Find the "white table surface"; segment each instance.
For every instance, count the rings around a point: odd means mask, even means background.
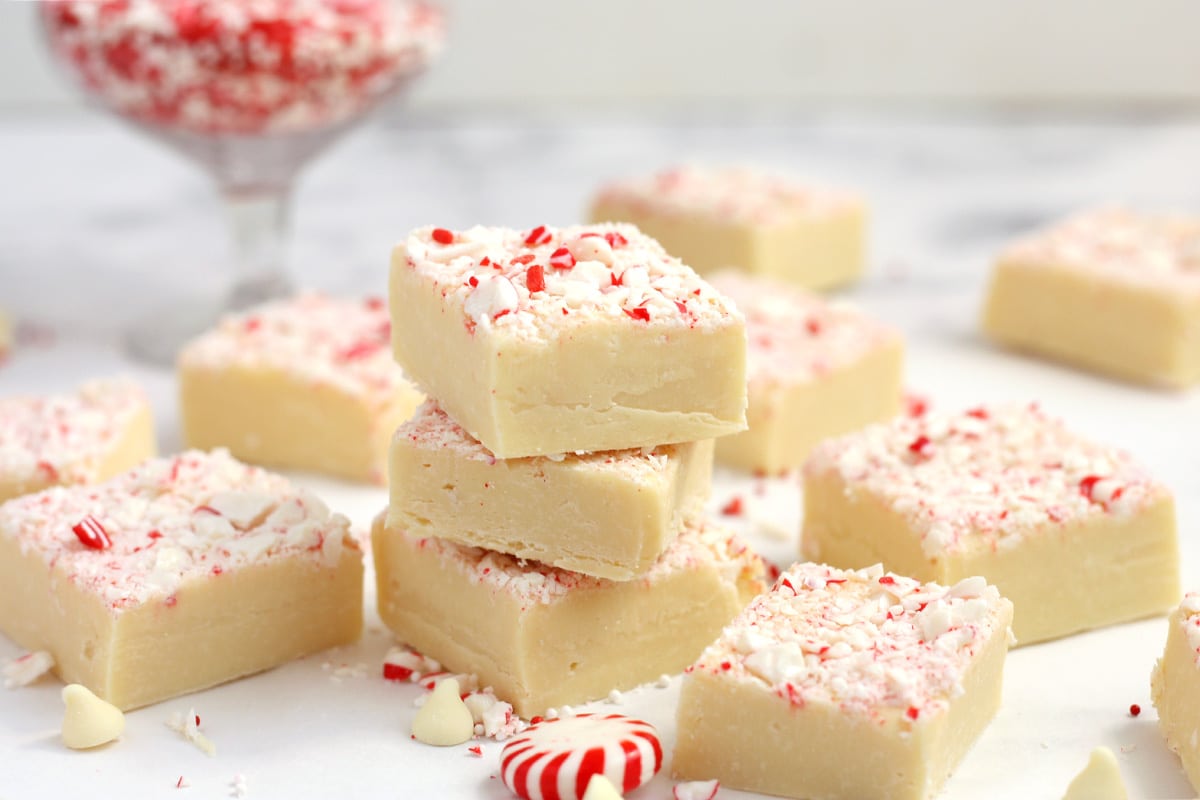
[[[570,222],[599,178],[689,157],[766,162],[864,189],[874,209],[872,272],[848,297],[906,331],[909,385],[945,408],[985,402],[1038,400],[1083,431],[1130,448],[1177,491],[1184,583],[1200,587],[1200,394],[1167,394],[1117,384],[995,351],[980,339],[974,326],[989,253],[1015,231],[1087,202],[1120,201],[1156,207],[1200,208],[1200,125],[1176,122],[1047,122],[994,119],[905,120],[761,116],[737,124],[506,120],[454,117],[364,130],[316,165],[301,183],[297,200],[295,262],[303,283],[348,293],[383,292],[389,244],[416,224]],[[418,688],[382,682],[379,664],[391,641],[371,612],[367,635],[356,647],[311,657],[266,674],[131,713],[123,740],[94,752],[70,753],[56,739],[62,709],[54,679],[0,694],[0,797],[227,797],[235,775],[243,775],[252,798],[509,798],[496,777],[500,745],[485,742],[483,758],[420,746],[407,738]],[[217,206],[205,182],[181,162],[103,119],[0,120],[0,303],[21,318],[25,342],[0,372],[0,394],[66,388],[87,377],[123,372],[143,378],[154,399],[162,450],[179,447],[172,375],[128,362],[115,333],[169,296],[210,292],[226,260]],[[1057,798],[1097,744],[1113,748],[1135,799],[1195,796],[1158,734],[1147,679],[1165,639],[1165,621],[1155,619],[1013,651],[1006,666],[1004,706],[940,796],[947,798]],[[752,507],[750,518],[737,521],[767,558],[790,563],[798,527],[798,488],[793,480],[765,482],[719,472],[713,507],[738,494]],[[386,501],[385,491],[296,476],[362,526]],[[669,689],[642,688],[610,708],[655,722],[670,749],[678,678]],[[195,707],[219,753],[210,759],[163,725],[170,712]],[[669,798],[670,781],[662,775],[631,798]],[[340,665],[362,666],[362,676],[332,677]],[[0,660],[19,654],[15,645],[0,636]],[[1144,708],[1136,720],[1126,713],[1131,702]],[[192,786],[173,795],[180,775]],[[722,789],[722,799],[752,796]]]

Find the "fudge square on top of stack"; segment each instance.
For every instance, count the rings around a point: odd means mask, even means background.
[[[396,248],[392,266],[393,343],[397,360],[430,398],[397,432],[391,448],[391,509],[375,523],[374,540],[380,614],[400,639],[427,651],[450,669],[468,672],[503,691],[525,715],[593,699],[683,669],[762,585],[763,563],[740,540],[699,517],[711,479],[712,437],[745,429],[745,323],[731,302],[631,225],[598,225],[524,230],[476,227],[465,231],[419,228]],[[554,648],[534,646],[548,629],[563,640]]]
[[[595,225],[554,229],[540,226],[528,231],[478,227],[460,231],[426,227],[413,232],[394,252],[391,271],[392,337],[396,358],[409,375],[466,431],[500,458],[651,446],[704,439],[738,432],[746,427],[745,324],[734,304],[652,240],[630,225]]]

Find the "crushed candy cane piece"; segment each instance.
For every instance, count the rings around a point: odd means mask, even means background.
[[[440,663],[406,647],[398,646],[390,649],[383,662],[383,677],[387,680],[417,682],[425,675],[442,671]]]
[[[55,667],[55,661],[52,655],[46,651],[35,651],[23,655],[6,663],[2,671],[5,689],[12,689],[26,686],[32,683]]]
[[[673,788],[673,800],[712,800],[716,797],[720,787],[719,781],[714,779],[706,781],[694,781],[678,783]]]
[[[241,774],[236,774],[230,784],[230,791],[229,796],[237,798],[245,798],[248,792],[247,783],[245,776]]]
[[[179,733],[186,739],[207,755],[213,758],[216,754],[216,748],[214,743],[200,731],[200,718],[193,708],[188,711],[186,715],[174,711],[165,723],[167,727]]]

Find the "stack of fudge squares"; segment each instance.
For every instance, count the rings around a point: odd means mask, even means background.
[[[419,228],[395,249],[392,266],[393,343],[397,361],[430,398],[396,433],[390,455],[390,509],[374,523],[379,613],[398,638],[455,671],[473,673],[524,716],[600,698],[681,671],[763,587],[763,562],[733,534],[702,515],[712,473],[713,438],[745,429],[745,324],[731,302],[632,225],[601,224],[557,229]]]
[[[399,639],[457,673],[471,674],[527,719],[684,671],[671,769],[678,778],[796,798],[928,798],[937,792],[997,711],[1007,650],[1174,610],[1150,687],[1165,739],[1200,786],[1200,594],[1181,595],[1173,493],[1130,455],[1076,433],[1036,405],[981,406],[954,412],[902,406],[903,345],[898,332],[800,288],[844,284],[861,269],[864,208],[848,193],[810,190],[753,172],[689,167],[605,186],[592,214],[637,222],[520,230],[420,228],[393,252],[390,301],[343,301],[309,293],[234,315],[186,347],[178,363],[185,452],[157,459],[149,401],[128,381],[94,381],[67,395],[0,399],[0,631],[31,652],[24,679],[47,667],[122,709],[136,708],[262,670],[361,637],[365,545],[314,495],[260,466],[304,469],[389,486],[389,505],[372,529],[379,615]],[[1138,381],[1181,386],[1200,376],[1195,337],[1199,225],[1108,210],[1085,214],[1015,244],[998,260],[983,326],[999,342]],[[704,516],[714,461],[771,476],[798,469],[805,490],[798,562],[768,580],[764,562],[731,531]],[[1111,321],[1124,310],[1142,318],[1134,337]]]

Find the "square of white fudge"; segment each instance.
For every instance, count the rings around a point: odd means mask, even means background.
[[[640,447],[712,438],[745,429],[745,331],[742,317],[727,300],[653,240],[627,224],[522,230],[476,227],[461,231],[427,227],[414,231],[394,250],[391,277],[392,331],[396,358],[408,373],[459,425],[501,458]]]

